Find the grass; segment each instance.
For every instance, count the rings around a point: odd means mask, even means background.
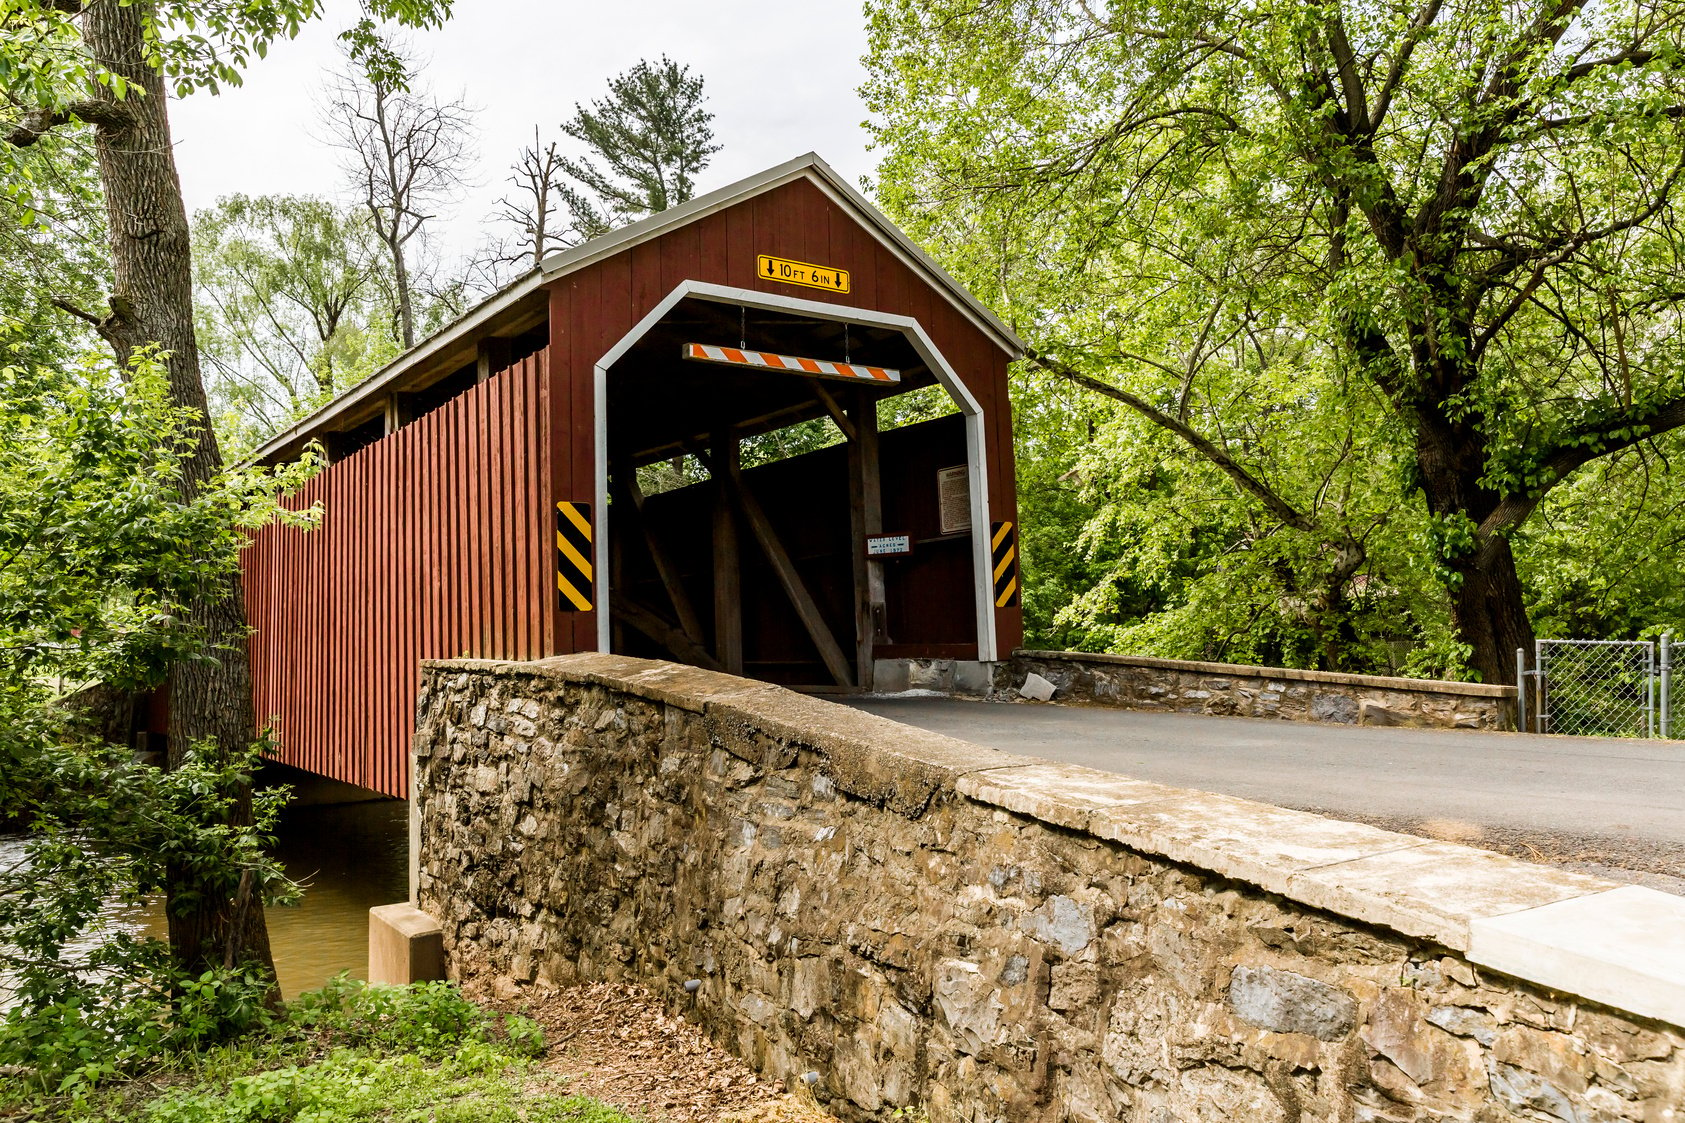
[[[147,1123],[346,1123],[377,1120],[413,1123],[633,1123],[630,1117],[589,1098],[534,1090],[525,1078],[528,1061],[486,1043],[476,1042],[449,1056],[431,1058],[416,1054],[381,1054],[343,1047],[311,1062],[247,1071],[249,1058],[236,1057],[231,1068],[240,1074],[199,1079],[138,1105],[117,1117],[97,1113],[80,1118],[115,1118]]]
[[[154,1066],[72,1097],[8,1103],[7,1091],[0,1087],[0,1118],[9,1106],[23,1109],[25,1118],[56,1119],[71,1123],[523,1123],[638,1123],[632,1117],[588,1097],[566,1094],[549,1075],[536,1072],[532,1060],[544,1051],[543,1032],[527,1018],[489,1015],[444,984],[380,988],[343,980],[294,1002],[262,1031],[202,1052],[159,1059]]]

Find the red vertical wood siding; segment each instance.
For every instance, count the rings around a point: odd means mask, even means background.
[[[545,352],[540,352],[319,474],[288,501],[296,510],[321,503],[321,526],[309,531],[270,526],[257,534],[245,553],[244,576],[251,621],[254,699],[259,720],[272,725],[281,762],[400,798],[407,797],[409,752],[420,661],[433,658],[529,659],[541,654],[537,641],[547,620],[552,556],[543,546],[550,454]]]

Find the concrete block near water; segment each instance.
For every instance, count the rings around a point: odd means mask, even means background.
[[[435,918],[406,902],[370,908],[368,982],[376,984],[404,985],[413,982],[445,979],[444,953],[441,927]]]

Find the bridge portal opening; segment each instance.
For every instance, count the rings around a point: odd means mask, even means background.
[[[908,657],[978,658],[980,630],[992,624],[993,601],[977,574],[988,559],[979,411],[944,359],[914,325],[868,311],[798,300],[771,301],[762,293],[678,292],[598,364],[599,467],[607,533],[598,554],[599,647],[618,653],[672,659],[811,691],[870,690],[877,659]]]

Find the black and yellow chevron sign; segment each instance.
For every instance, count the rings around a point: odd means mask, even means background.
[[[1013,522],[997,522],[991,524],[994,602],[997,608],[1013,607],[1019,603],[1019,571],[1015,529]]]
[[[593,529],[590,503],[558,502],[556,518],[557,572],[556,580],[560,610],[564,612],[593,610]]]

